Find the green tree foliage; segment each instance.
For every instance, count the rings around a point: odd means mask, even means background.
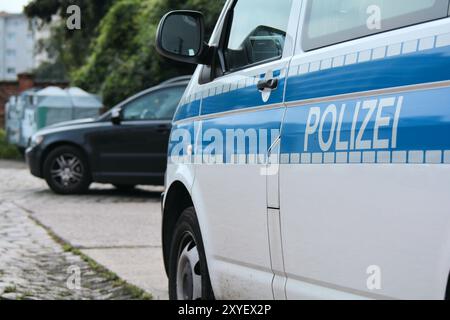
[[[34,70],[35,77],[37,81],[68,81],[68,73],[66,68],[65,57],[64,42],[65,44],[64,35],[64,29],[59,26],[56,26],[51,29],[51,37],[48,39],[42,39],[38,44],[38,50],[41,52],[46,52],[50,60],[43,63]]]
[[[44,69],[58,76],[61,71],[71,72],[82,66],[86,61],[86,57],[89,55],[92,41],[98,36],[98,26],[100,22],[114,2],[113,0],[33,0],[25,7],[25,12],[29,18],[38,18],[44,23],[50,23],[55,16],[59,16],[61,19],[57,21],[52,29],[52,37],[43,46],[51,56],[55,55],[55,50],[57,50],[57,56],[53,59],[56,70],[51,70],[51,64],[46,64]],[[81,22],[82,26],[81,30],[71,30],[67,29],[65,24],[67,16],[66,10],[69,5],[77,5],[81,8],[82,16]],[[65,68],[60,68],[62,63]]]
[[[53,37],[62,57],[62,61],[73,84],[89,91],[99,93],[103,96],[105,106],[111,107],[129,96],[171,77],[193,73],[194,66],[174,62],[163,58],[157,54],[155,46],[156,29],[162,16],[169,11],[179,9],[189,9],[201,11],[205,16],[207,31],[211,33],[225,0],[106,0],[102,1],[82,0],[33,0],[27,8],[27,14],[48,21],[52,14],[58,13],[65,18],[65,9],[68,4],[79,4],[82,12],[82,31],[76,31],[65,30],[62,35],[55,32]],[[54,1],[60,5],[54,6]]]
[[[79,70],[72,75],[75,84],[95,92],[101,92],[106,106],[112,106],[133,94],[175,76],[193,73],[194,66],[177,63],[160,57],[156,52],[155,43],[156,30],[162,16],[169,11],[177,9],[192,9],[201,11],[205,14],[207,29],[211,31],[223,6],[223,0],[189,0],[185,1],[165,0],[118,0],[102,21],[100,27],[100,34],[93,46],[93,50],[86,64]]]
[[[20,158],[20,154],[17,148],[7,143],[6,138],[6,134],[4,130],[0,128],[0,159],[18,159]]]

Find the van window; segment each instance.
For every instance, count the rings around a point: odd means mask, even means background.
[[[283,52],[285,39],[293,0],[281,0],[277,1],[269,0],[238,0],[235,5],[232,14],[232,19],[226,47],[224,53],[227,70],[232,71],[269,60],[281,58]]]
[[[326,0],[310,0],[308,3],[305,23],[303,31],[303,49],[306,51],[374,34],[441,18],[447,17],[449,5],[449,0],[336,0],[332,1]]]

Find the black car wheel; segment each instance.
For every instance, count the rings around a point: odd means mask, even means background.
[[[86,160],[82,152],[77,148],[70,146],[61,146],[50,152],[45,161],[43,167],[44,173],[44,177],[48,185],[55,193],[67,195],[70,194],[80,194],[87,191],[91,182],[90,174]]]
[[[194,208],[190,207],[183,212],[178,221],[173,234],[169,262],[169,296],[171,300],[214,300],[214,295],[210,280],[204,248],[199,226]]]

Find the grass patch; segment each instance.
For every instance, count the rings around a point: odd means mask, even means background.
[[[34,295],[32,293],[31,291],[25,291],[19,298],[18,296],[18,300],[27,300]]]
[[[93,270],[98,274],[109,281],[111,281],[115,287],[124,287],[126,291],[128,291],[133,298],[141,300],[151,300],[152,296],[143,290],[123,280],[116,274],[110,271],[98,263],[94,260],[84,254],[79,250],[64,242],[63,248],[65,252],[69,252],[76,255],[80,256],[89,266]],[[57,238],[54,239],[57,240]]]
[[[79,249],[75,248],[52,232],[51,230],[35,219],[30,216],[31,219],[37,224],[45,229],[53,240],[60,244],[65,252],[69,252],[78,256],[85,262],[88,264],[91,269],[104,278],[112,282],[115,287],[123,287],[134,299],[143,300],[152,300],[152,295],[137,287],[123,280],[116,274],[110,271],[86,255],[82,253]]]
[[[13,293],[15,293],[17,290],[16,286],[9,286],[4,289],[4,294]]]
[[[5,159],[14,160],[22,158],[18,150],[15,146],[8,144],[6,140],[6,134],[4,130],[0,128],[0,159]]]

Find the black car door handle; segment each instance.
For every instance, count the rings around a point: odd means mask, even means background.
[[[278,79],[274,78],[276,79],[262,80],[257,83],[257,87],[259,91],[263,91],[267,89],[272,90],[273,90],[277,89],[278,85]]]

